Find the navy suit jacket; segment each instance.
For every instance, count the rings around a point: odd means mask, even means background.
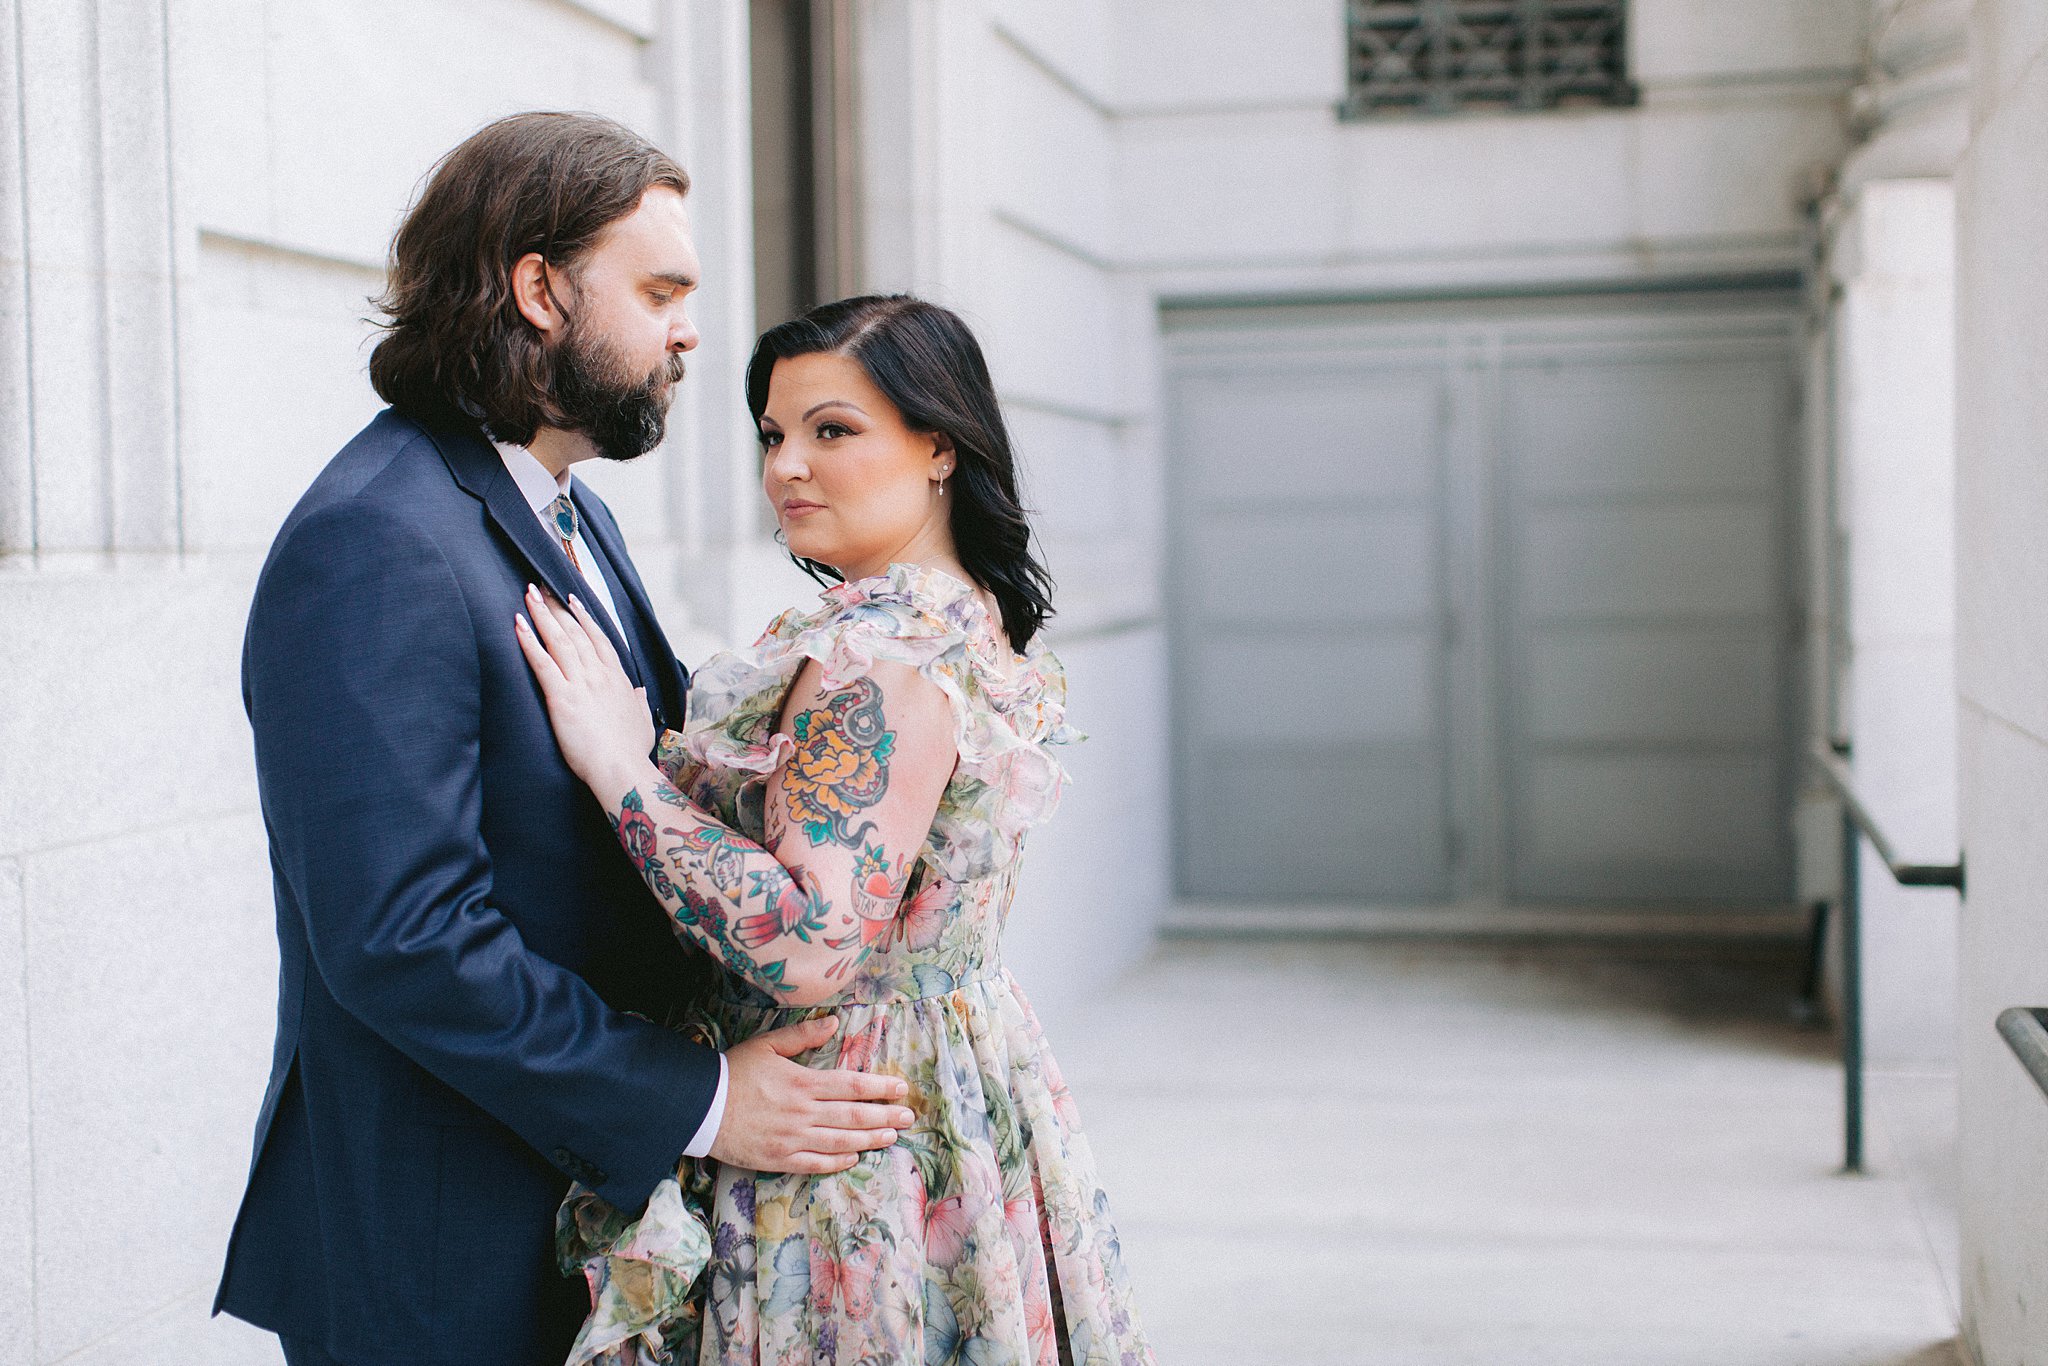
[[[707,1113],[719,1076],[717,1055],[664,1027],[708,977],[707,959],[678,944],[593,798],[565,766],[512,628],[528,581],[565,596],[582,585],[479,429],[460,421],[423,423],[387,409],[331,460],[283,525],[257,583],[244,649],[244,683],[273,872],[280,953],[278,1030],[246,1194],[232,1234],[215,1309],[323,1347],[348,1366],[556,1366],[588,1307],[583,1285],[558,1273],[551,1250],[555,1207],[573,1176],[623,1208],[636,1209],[674,1165]],[[622,650],[662,724],[681,728],[687,679],[660,631],[607,508],[579,482],[572,491],[633,648]]]

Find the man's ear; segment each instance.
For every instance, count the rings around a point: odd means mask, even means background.
[[[544,257],[539,252],[529,252],[514,263],[511,272],[511,284],[514,302],[525,319],[546,337],[566,325],[567,318],[551,286],[550,273]]]

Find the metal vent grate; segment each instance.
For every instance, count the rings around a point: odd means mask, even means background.
[[[1636,90],[1626,71],[1626,0],[1348,0],[1348,93],[1342,115],[1356,119],[1401,112],[1448,113],[1475,110],[1539,110],[1576,105],[1628,105],[1636,102]]]

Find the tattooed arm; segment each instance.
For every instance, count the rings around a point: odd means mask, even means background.
[[[766,845],[747,839],[686,800],[646,757],[652,741],[646,709],[627,680],[601,629],[577,603],[571,612],[529,596],[532,625],[521,619],[518,635],[545,695],[565,758],[602,803],[641,874],[668,910],[673,926],[751,982],[794,1006],[823,1003],[842,993],[859,963],[892,929],[912,863],[925,842],[943,790],[957,761],[950,706],[936,687],[908,666],[884,663],[839,689],[824,689],[818,664],[808,663],[795,680],[781,726],[795,752],[769,782]]]

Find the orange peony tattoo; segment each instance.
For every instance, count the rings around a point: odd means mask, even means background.
[[[835,843],[856,849],[875,826],[869,820],[853,825],[862,812],[880,802],[887,791],[887,761],[893,750],[895,732],[885,729],[882,692],[872,679],[862,678],[821,700],[819,707],[798,714],[792,726],[796,749],[783,774],[782,795],[792,820],[802,826],[812,846]]]

